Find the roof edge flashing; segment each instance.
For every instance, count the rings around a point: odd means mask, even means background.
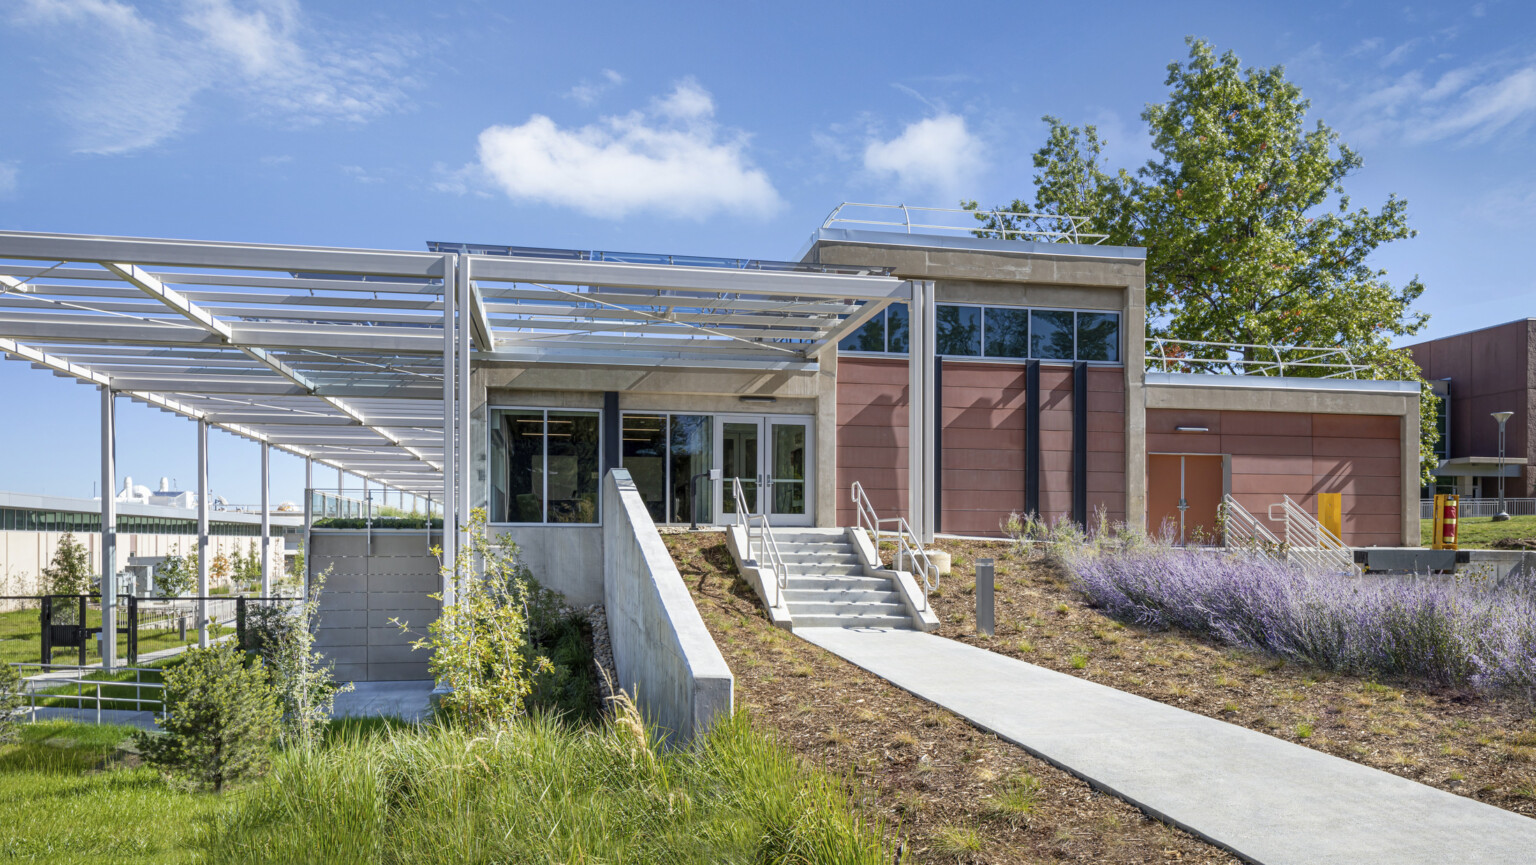
[[[1147,249],[1139,247],[1081,244],[926,234],[823,227],[813,232],[799,257],[803,259],[821,242],[833,242],[955,250],[982,251],[1021,255],[1069,257],[1123,261],[1145,261]]]
[[[1421,388],[1419,382],[1409,381],[1295,377],[1286,376],[1236,375],[1205,373],[1180,373],[1147,371],[1144,380],[1146,386],[1214,388],[1263,390],[1302,390],[1341,391],[1365,393],[1418,394]]]

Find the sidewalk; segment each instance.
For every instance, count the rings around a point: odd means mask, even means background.
[[[1333,863],[1529,863],[1536,860],[1536,820],[1239,727],[937,636],[909,630],[806,628],[793,633],[920,697],[943,706],[979,726],[1173,824],[1262,865]]]

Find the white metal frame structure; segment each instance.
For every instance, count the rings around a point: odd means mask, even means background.
[[[798,266],[752,269],[447,252],[413,252],[0,231],[0,353],[103,389],[104,478],[113,437],[110,395],[115,394],[198,421],[200,445],[211,426],[365,480],[443,503],[445,559],[452,560],[469,511],[471,364],[682,367],[815,373],[820,355],[893,302],[913,298],[914,284],[866,270]],[[931,385],[920,374],[909,414],[913,431],[924,429]],[[913,328],[931,314],[931,284],[918,283]],[[931,368],[931,341],[926,352],[913,354],[917,370]],[[206,445],[200,447],[200,482],[206,475]],[[917,531],[932,521],[914,514]]]

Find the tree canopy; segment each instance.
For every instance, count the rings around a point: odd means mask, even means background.
[[[1404,201],[1392,195],[1378,209],[1354,208],[1343,181],[1363,164],[1360,156],[1321,120],[1307,128],[1309,102],[1280,66],[1244,69],[1232,51],[1219,55],[1209,43],[1191,37],[1188,61],[1168,66],[1169,99],[1142,111],[1157,156],[1135,171],[1109,171],[1096,127],[1074,127],[1048,115],[1049,136],[1035,156],[1034,201],[1015,200],[1001,211],[1086,216],[1084,230],[1108,235],[1109,244],[1146,247],[1147,333],[1170,341],[1172,354],[1213,360],[1264,360],[1266,352],[1192,345],[1198,342],[1343,348],[1352,362],[1370,365],[1373,377],[1422,381],[1422,374],[1405,351],[1390,348],[1393,338],[1418,333],[1428,317],[1411,306],[1425,288],[1416,276],[1398,287],[1368,259],[1382,245],[1412,237]],[[1434,466],[1434,398],[1426,385],[1421,406],[1421,456],[1426,476]],[[978,214],[982,236],[995,236],[1024,222],[1008,215]],[[1286,375],[1324,375],[1336,369],[1287,368]]]

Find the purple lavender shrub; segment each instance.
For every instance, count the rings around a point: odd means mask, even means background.
[[[1472,578],[1386,578],[1310,573],[1273,561],[1244,555],[1146,545],[1083,556],[1072,565],[1075,584],[1091,603],[1116,619],[1154,629],[1176,628],[1334,671],[1360,675],[1405,675],[1442,685],[1529,689],[1536,685],[1536,595],[1513,580],[1501,582]]]

